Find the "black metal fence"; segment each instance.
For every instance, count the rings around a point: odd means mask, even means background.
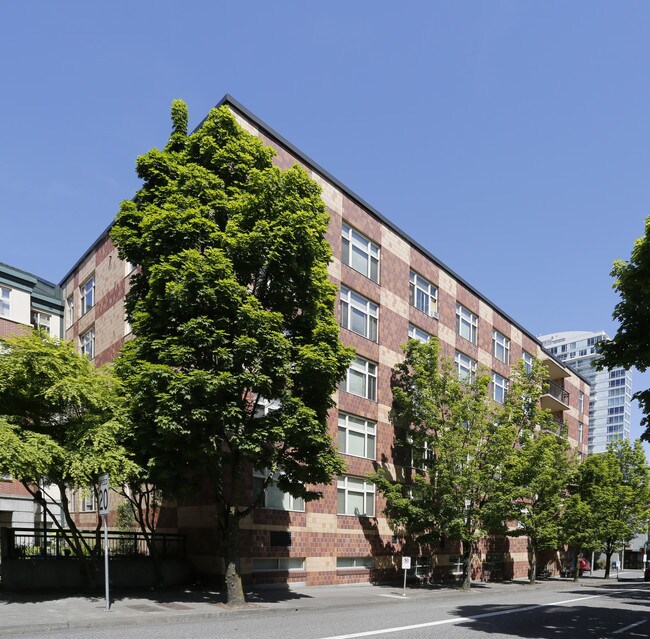
[[[5,530],[3,554],[10,558],[25,559],[74,557],[74,553],[69,541],[71,535],[70,531],[65,531],[22,528],[10,528]],[[144,535],[140,532],[108,531],[109,558],[125,558],[146,557],[151,554]],[[156,533],[153,540],[155,551],[160,558],[185,558],[185,538],[182,534]],[[104,534],[102,530],[98,535],[95,531],[84,530],[80,532],[90,550],[89,554],[93,552],[103,553]]]

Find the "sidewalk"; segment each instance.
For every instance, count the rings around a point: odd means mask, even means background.
[[[222,593],[207,589],[194,589],[154,592],[119,591],[113,595],[110,610],[106,610],[104,595],[86,596],[64,592],[18,593],[0,592],[0,637],[15,637],[23,634],[65,629],[145,624],[211,619],[226,614],[254,614],[273,611],[365,605],[378,602],[380,597],[401,597],[403,592],[400,586],[376,586],[364,585],[305,587],[292,589],[272,588],[246,592],[247,603],[239,608],[227,607]],[[407,598],[457,597],[460,591],[454,587],[406,588]],[[478,596],[482,592],[506,591],[527,586],[525,581],[504,583],[473,583],[472,592]],[[615,574],[606,582],[602,579],[604,571],[594,571],[593,575],[586,574],[579,582],[581,586],[615,585],[617,581]],[[567,588],[574,588],[576,584],[571,579],[550,579],[538,582],[535,587],[543,588],[552,585],[565,584]],[[620,581],[643,581],[642,571],[620,572]]]

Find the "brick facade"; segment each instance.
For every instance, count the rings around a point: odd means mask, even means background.
[[[408,339],[409,323],[440,339],[443,354],[453,358],[458,351],[507,379],[511,368],[493,357],[493,328],[510,340],[510,361],[512,365],[526,353],[550,362],[551,377],[569,393],[569,405],[560,407],[557,415],[568,423],[570,443],[586,454],[586,428],[581,442],[577,442],[578,422],[588,423],[588,382],[551,360],[536,339],[425,250],[239,105],[230,101],[231,108],[240,124],[277,150],[276,164],[285,168],[300,162],[321,186],[324,201],[331,220],[327,234],[334,256],[329,268],[330,279],[340,288],[341,284],[379,305],[377,343],[342,327],[341,340],[356,348],[358,355],[377,364],[377,402],[340,390],[335,397],[337,406],[328,417],[331,435],[337,437],[339,411],[376,422],[376,459],[367,459],[344,454],[348,475],[362,478],[382,464],[396,464],[393,452],[394,429],[388,419],[391,403],[390,380],[392,367],[403,358],[401,347]],[[244,555],[241,566],[246,579],[259,583],[302,582],[312,585],[374,580],[394,574],[396,564],[392,558],[403,550],[381,514],[384,504],[379,494],[375,499],[375,517],[337,515],[337,483],[323,488],[324,499],[306,504],[305,512],[259,509],[242,522]],[[91,276],[95,276],[96,305],[66,328],[65,337],[75,340],[91,327],[95,328],[95,360],[99,365],[114,358],[128,332],[123,311],[129,276],[108,236],[104,234],[62,282],[65,300],[73,296],[78,310],[81,285]],[[213,508],[196,501],[179,503],[172,514],[179,531],[185,533],[196,570],[211,575],[222,571],[220,561],[214,556],[217,545]],[[341,231],[345,222],[379,247],[379,282],[374,282],[342,261]],[[497,552],[503,557],[502,576],[524,576],[528,568],[525,540],[518,539],[494,539],[485,541],[484,553]],[[409,274],[412,269],[437,287],[438,318],[426,314],[409,304]],[[476,345],[460,336],[456,329],[457,302],[478,316],[478,337]],[[289,557],[305,559],[303,569],[255,571],[254,560]],[[353,567],[337,568],[337,558],[375,557],[374,568]],[[447,564],[458,548],[440,548],[434,560],[441,575],[447,570]],[[291,547],[275,548],[270,544],[271,531],[291,531]],[[491,577],[480,565],[475,566],[475,576]],[[582,414],[578,412],[580,391],[586,395]]]

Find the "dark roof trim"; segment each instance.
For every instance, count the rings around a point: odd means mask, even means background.
[[[544,352],[561,366],[566,368],[565,364],[545,350],[538,338],[527,330],[477,290],[450,268],[420,244],[403,231],[362,198],[346,186],[331,174],[301,151],[229,94],[225,94],[215,107],[226,105],[233,107],[271,138],[289,151],[303,163],[316,171],[338,188],[348,197],[364,208],[397,234],[450,275],[471,292],[497,312],[505,319],[540,346]],[[108,235],[113,223],[107,228],[62,279],[60,285],[62,286],[77,268],[90,254],[103,238]],[[578,373],[572,372],[589,385],[587,380]],[[204,118],[195,129],[200,128],[206,118]]]

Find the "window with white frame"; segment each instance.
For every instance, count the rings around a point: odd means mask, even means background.
[[[353,456],[366,458],[375,460],[376,454],[376,423],[360,417],[344,413],[339,413],[338,420],[338,444],[340,452],[346,454]]]
[[[93,359],[95,356],[95,331],[94,327],[83,333],[80,337],[80,349],[82,354],[87,356],[89,359]]]
[[[75,319],[74,295],[70,295],[67,299],[66,303],[67,307],[67,328],[71,327],[74,323]]]
[[[336,557],[336,569],[350,569],[357,568],[370,569],[374,567],[374,557]]]
[[[523,353],[522,357],[524,361],[525,372],[529,375],[532,373],[533,367],[533,356],[529,353],[525,351],[523,351]]]
[[[96,509],[96,504],[95,495],[93,490],[83,491],[81,497],[80,512],[94,512]]]
[[[305,511],[305,502],[303,498],[298,497],[294,497],[290,494],[282,491],[277,487],[276,483],[279,478],[281,473],[275,473],[273,479],[266,489],[264,499],[264,507],[270,509],[290,511]],[[253,486],[254,494],[257,495],[261,492],[263,484],[268,476],[268,470],[253,471]]]
[[[342,224],[342,262],[361,273],[375,282],[379,282],[379,247],[368,238],[345,223]]]
[[[281,558],[253,558],[253,571],[257,572],[284,571],[304,571],[305,558],[283,557]]]
[[[409,324],[408,331],[408,337],[411,339],[415,339],[423,343],[428,343],[431,338],[430,334],[417,327],[413,325]]]
[[[3,287],[0,287],[0,316],[8,317],[10,314],[10,295],[11,289]]]
[[[352,360],[346,377],[343,381],[341,385],[342,390],[375,401],[377,397],[377,364],[364,358],[357,356]]]
[[[584,392],[580,392],[579,395],[579,412],[582,413],[584,412],[585,398]]]
[[[582,443],[583,435],[583,424],[584,423],[580,422],[578,424],[578,442],[581,443]]]
[[[95,304],[95,278],[94,275],[81,285],[80,289],[81,303],[81,315],[83,315],[91,309]]]
[[[410,304],[431,317],[438,317],[437,304],[437,288],[430,282],[416,272],[411,271],[410,275],[409,298]]]
[[[506,364],[509,364],[510,354],[510,339],[495,329],[493,329],[493,356],[500,361]]]
[[[495,372],[492,373],[493,393],[493,398],[496,402],[503,403],[505,402],[506,391],[507,391],[508,380],[504,377]]]
[[[362,478],[346,476],[338,477],[337,486],[337,513],[340,515],[350,515],[374,517],[375,511],[375,485]]]
[[[340,294],[341,316],[341,325],[346,328],[366,338],[376,342],[378,338],[378,305],[359,294],[343,286],[342,285]]]
[[[458,378],[462,380],[466,380],[472,382],[475,380],[477,368],[477,362],[463,353],[457,351],[455,357],[455,363],[457,368]]]
[[[135,265],[128,261],[125,261],[125,276],[129,275],[136,269],[136,265]]]
[[[457,333],[462,337],[474,344],[477,344],[477,331],[478,317],[464,306],[457,302],[456,309],[456,315]]]
[[[51,327],[51,315],[43,312],[37,311],[32,310],[31,315],[31,322],[33,327],[37,330],[42,331],[49,335]]]

